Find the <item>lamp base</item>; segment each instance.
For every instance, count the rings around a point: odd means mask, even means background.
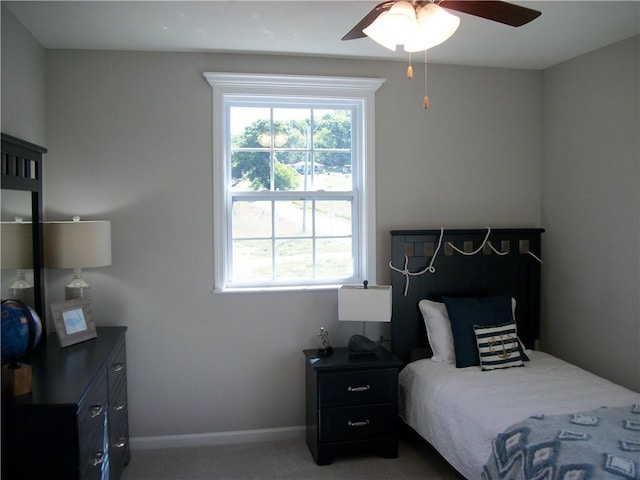
[[[9,298],[19,300],[32,307],[35,305],[35,291],[34,287],[26,278],[25,269],[17,269],[16,274],[16,278],[9,288]]]
[[[91,288],[89,285],[85,286],[76,286],[67,285],[65,288],[65,300],[82,299],[91,299]]]
[[[348,350],[350,355],[368,355],[375,354],[376,350],[386,341],[381,335],[379,341],[373,341],[362,335],[357,334],[352,336],[349,340],[348,346]]]
[[[91,299],[91,286],[82,278],[81,273],[81,269],[74,269],[74,272],[72,280],[69,284],[65,286],[65,300],[82,299]]]

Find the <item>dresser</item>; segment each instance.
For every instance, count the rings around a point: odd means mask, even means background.
[[[350,356],[346,348],[336,348],[331,355],[324,357],[317,356],[317,350],[304,350],[306,365],[306,436],[307,444],[317,464],[324,465],[331,463],[336,455],[367,452],[394,459],[398,454],[397,414],[398,410],[398,373],[402,361],[383,348],[377,349],[375,354],[355,356]]]
[[[55,333],[49,335],[46,342],[29,358],[33,371],[33,385],[31,393],[15,397],[2,397],[2,478],[38,479],[51,478],[70,480],[118,480],[129,459],[125,333],[127,327],[97,327],[97,338],[61,349]]]

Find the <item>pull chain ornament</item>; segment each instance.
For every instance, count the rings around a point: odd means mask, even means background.
[[[411,53],[409,53],[409,64],[407,70],[407,77],[409,80],[413,79],[413,69],[411,61]]]

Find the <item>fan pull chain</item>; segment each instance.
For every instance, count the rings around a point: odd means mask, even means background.
[[[407,77],[409,80],[413,79],[413,70],[411,53],[409,51],[409,64],[407,70]]]
[[[423,105],[424,109],[428,109],[429,105],[429,100],[427,92],[427,85],[428,87],[427,80],[427,50],[425,50],[424,53],[424,92]]]

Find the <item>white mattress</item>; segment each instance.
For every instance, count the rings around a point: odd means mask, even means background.
[[[469,480],[479,479],[482,467],[490,456],[492,439],[510,426],[535,414],[559,414],[585,411],[605,406],[620,406],[631,405],[640,401],[640,394],[634,392],[542,352],[527,352],[531,360],[525,367],[482,372],[479,367],[457,368],[453,365],[436,363],[428,359],[420,360],[407,365],[399,374],[399,402],[400,414],[404,421],[436,448],[444,458]]]

